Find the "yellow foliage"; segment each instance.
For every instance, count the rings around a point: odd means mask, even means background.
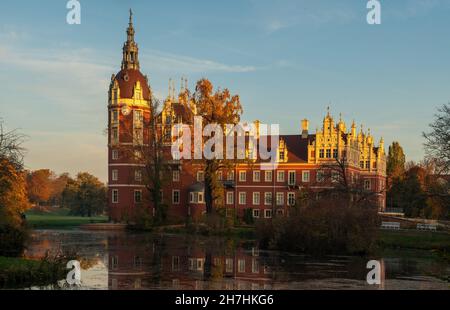
[[[5,224],[20,225],[21,221],[21,214],[25,212],[31,206],[27,198],[26,183],[24,174],[16,169],[7,159],[0,159],[0,225]]]

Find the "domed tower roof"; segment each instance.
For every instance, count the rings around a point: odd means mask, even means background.
[[[137,83],[139,82],[142,92],[142,99],[146,100],[150,100],[151,96],[151,91],[148,84],[148,79],[140,71],[138,48],[138,46],[134,39],[135,32],[132,18],[133,14],[130,8],[129,25],[127,29],[127,40],[124,44],[123,49],[123,56],[121,70],[114,76],[111,84],[113,85],[117,82],[120,92],[120,98],[125,99],[130,99],[134,97],[134,89]]]

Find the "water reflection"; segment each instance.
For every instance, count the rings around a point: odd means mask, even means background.
[[[434,260],[419,252],[392,252],[379,259],[382,264],[382,285],[371,286],[366,283],[366,264],[369,258],[342,256],[335,256],[318,259],[305,256],[269,251],[259,251],[252,242],[229,240],[221,238],[202,238],[190,236],[73,231],[36,231],[27,252],[29,257],[41,257],[46,250],[57,251],[77,251],[82,258],[82,276],[83,288],[92,289],[196,289],[241,290],[286,289],[449,289],[448,283],[444,280],[449,273],[448,264]]]

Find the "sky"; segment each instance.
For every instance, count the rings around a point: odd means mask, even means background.
[[[366,0],[235,0],[221,1],[199,0],[134,1],[114,0],[81,0],[81,25],[70,25],[66,23],[67,0],[20,1],[3,1],[0,5],[0,117],[7,129],[18,129],[27,136],[26,169],[50,168],[57,173],[87,171],[107,181],[107,92],[111,75],[120,71],[121,49],[125,39],[129,8],[133,8],[136,40],[139,44],[141,71],[149,76],[151,87],[158,98],[167,97],[169,78],[174,78],[178,90],[181,77],[188,77],[190,89],[201,77],[207,77],[216,85],[240,95],[244,111],[243,119],[249,121],[257,119],[266,124],[280,124],[282,134],[299,134],[301,119],[310,119],[310,130],[320,127],[328,105],[337,120],[340,112],[349,127],[352,121],[371,129],[376,141],[384,136],[386,147],[393,141],[400,141],[409,160],[419,161],[424,156],[422,132],[426,131],[438,107],[450,101],[450,0],[411,0],[381,1],[382,25],[367,25]]]

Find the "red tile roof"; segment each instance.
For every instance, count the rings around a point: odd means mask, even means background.
[[[144,76],[139,70],[129,69],[125,69],[116,74],[115,78],[119,84],[120,92],[120,97],[129,99],[133,98],[133,92],[135,84],[139,81],[143,90],[143,98],[149,101],[151,93],[148,84],[148,82]]]

